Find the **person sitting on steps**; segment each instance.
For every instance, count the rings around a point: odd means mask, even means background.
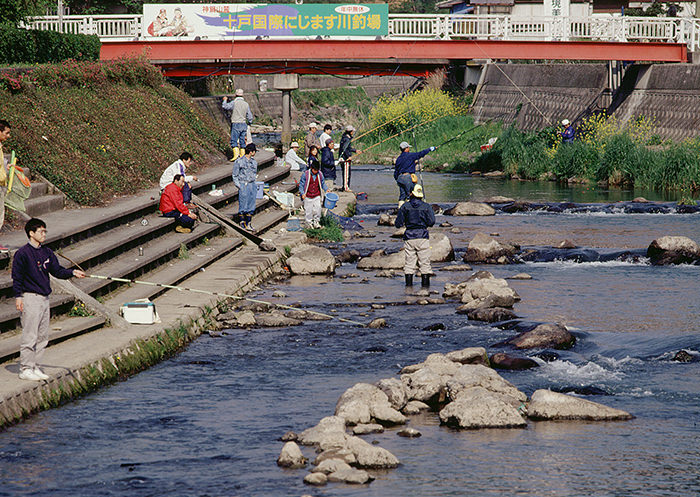
[[[186,175],[186,171],[193,163],[193,156],[188,152],[183,152],[179,157],[179,159],[171,164],[162,174],[159,183],[160,188],[162,192],[168,184],[172,183],[173,179],[176,174],[182,175],[185,179],[185,184],[182,190],[183,200],[185,204],[189,204],[192,198],[191,183],[193,181],[198,181],[198,176]]]
[[[185,180],[184,176],[180,174],[176,174],[170,184],[166,186],[162,193],[160,200],[159,208],[164,217],[174,218],[176,222],[176,226],[175,230],[180,233],[190,233],[194,227],[197,215],[189,210],[187,206],[184,204],[182,190],[185,184]]]
[[[430,261],[431,255],[428,228],[435,224],[435,215],[430,205],[423,201],[424,194],[421,185],[417,184],[413,188],[409,201],[403,204],[399,209],[395,224],[396,228],[407,227],[403,236],[404,242],[405,261],[404,270],[406,287],[412,286],[417,262],[421,275],[421,287],[429,287],[432,272]]]

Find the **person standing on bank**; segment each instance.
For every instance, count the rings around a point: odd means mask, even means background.
[[[308,156],[310,151],[311,146],[316,145],[320,150],[325,143],[322,145],[317,135],[316,136],[317,130],[317,123],[313,122],[309,124],[309,132],[308,132],[304,142],[305,148],[305,155]]]
[[[19,378],[24,380],[39,381],[50,378],[38,366],[48,342],[49,336],[50,305],[49,298],[51,291],[49,274],[59,279],[82,278],[86,276],[83,271],[64,268],[59,263],[53,251],[43,245],[46,239],[47,231],[45,222],[33,217],[25,224],[25,231],[30,241],[14,254],[12,268],[13,290],[16,300],[16,308],[21,314],[22,333],[20,347],[20,365]]]
[[[342,166],[343,191],[351,191],[350,184],[352,155],[358,151],[352,146],[352,139],[355,128],[351,125],[347,125],[340,141],[339,150],[339,159]]]
[[[325,144],[326,140],[327,140],[333,137],[331,135],[332,131],[332,127],[330,124],[326,124],[324,127],[322,134],[319,137],[319,141],[322,146]]]
[[[428,228],[435,224],[435,216],[431,206],[423,201],[424,194],[421,185],[416,184],[411,193],[410,200],[402,205],[399,209],[395,224],[396,228],[406,227],[403,238],[404,242],[405,263],[404,268],[406,286],[412,286],[417,263],[421,274],[421,287],[429,287],[432,271],[430,261],[431,255]]]
[[[299,191],[304,204],[305,216],[306,225],[312,228],[320,228],[321,208],[326,188],[323,174],[319,169],[319,164],[317,160],[302,174],[299,184]]]
[[[182,175],[185,179],[185,183],[182,189],[183,201],[185,204],[189,204],[192,198],[191,183],[193,181],[198,181],[198,176],[186,175],[187,168],[191,166],[193,162],[193,156],[188,152],[183,152],[179,157],[179,159],[170,165],[163,173],[160,179],[159,184],[162,193],[165,188],[172,182],[176,174]]]
[[[246,146],[244,150],[245,154],[237,159],[234,163],[233,167],[232,176],[234,183],[238,189],[239,213],[240,223],[241,227],[247,230],[255,231],[251,224],[252,218],[256,205],[256,197],[257,189],[255,184],[258,165],[254,157],[256,154],[256,145],[252,143]]]
[[[253,115],[248,104],[243,98],[244,91],[240,88],[235,91],[236,98],[229,103],[227,95],[223,97],[222,109],[231,110],[231,134],[230,145],[233,150],[233,155],[230,161],[234,161],[239,157],[243,157],[246,144],[246,137],[248,125],[253,122]]]
[[[336,175],[336,169],[334,153],[333,154],[334,143],[332,139],[327,139],[325,145],[321,150],[321,171],[325,179],[329,189],[333,190],[335,185]]]
[[[399,144],[401,153],[395,161],[394,177],[399,188],[399,200],[398,204],[399,208],[409,199],[413,187],[417,180],[414,181],[416,169],[416,164],[419,160],[430,152],[435,150],[437,147],[430,147],[420,152],[409,152],[410,145],[404,141]]]
[[[575,136],[575,130],[571,125],[569,119],[565,119],[560,123],[564,126],[564,130],[560,134],[562,138],[562,143],[573,143]]]
[[[182,190],[185,184],[185,178],[180,174],[176,174],[170,184],[166,186],[161,195],[159,209],[164,217],[174,218],[176,222],[176,226],[175,230],[180,233],[190,233],[194,227],[197,217],[196,213],[190,211],[184,202]]]

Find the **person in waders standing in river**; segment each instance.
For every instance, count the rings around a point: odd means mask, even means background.
[[[412,286],[417,263],[421,274],[421,287],[429,287],[432,272],[430,261],[431,255],[428,228],[435,224],[435,216],[431,206],[423,201],[424,194],[421,185],[417,184],[413,187],[409,201],[403,204],[399,209],[395,224],[396,228],[406,227],[403,238],[404,242],[405,264],[404,263],[405,283],[407,287]]]
[[[408,200],[415,183],[417,183],[417,179],[415,179],[416,165],[417,161],[437,148],[433,146],[420,152],[409,152],[410,145],[405,141],[400,143],[401,153],[395,161],[394,178],[399,188],[399,200],[398,204],[399,208]]]

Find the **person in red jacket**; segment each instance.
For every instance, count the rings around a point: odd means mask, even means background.
[[[176,221],[176,231],[183,233],[188,233],[192,231],[197,215],[189,210],[184,204],[182,190],[185,183],[185,178],[180,174],[176,174],[173,179],[172,183],[168,184],[163,191],[160,200],[159,208],[164,217],[174,218]]]

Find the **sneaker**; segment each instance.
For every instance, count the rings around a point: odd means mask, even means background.
[[[49,378],[49,376],[44,373],[40,368],[36,367],[33,369],[33,373],[42,380],[48,380]]]
[[[9,253],[9,249],[8,248],[1,245],[0,246],[0,253]]]
[[[34,371],[33,369],[22,369],[19,374],[19,378],[23,380],[36,381],[42,381],[42,378],[37,375]]]
[[[243,230],[248,230],[249,228],[248,224],[245,221],[241,221],[239,224],[241,228],[245,229]]]
[[[177,225],[179,226],[176,226],[175,231],[179,233],[191,233],[192,229],[181,226]]]

